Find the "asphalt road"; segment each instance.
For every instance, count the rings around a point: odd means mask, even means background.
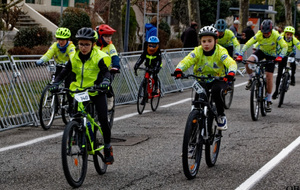
[[[87,175],[83,184],[79,189],[207,189],[246,189],[251,187],[256,190],[267,189],[295,189],[300,188],[300,166],[299,159],[300,155],[299,140],[295,140],[300,136],[299,124],[300,112],[300,77],[298,69],[296,87],[291,87],[286,95],[285,102],[282,108],[277,108],[278,100],[273,101],[273,110],[265,117],[260,116],[257,122],[252,121],[250,114],[249,91],[244,90],[247,77],[237,76],[234,98],[231,108],[226,111],[229,129],[223,135],[221,148],[217,163],[214,167],[208,169],[203,156],[198,176],[192,180],[188,180],[184,177],[181,161],[181,152],[184,128],[190,109],[190,99],[177,104],[158,108],[157,112],[152,112],[149,104],[146,105],[146,112],[141,115],[137,115],[136,104],[117,106],[115,121],[112,132],[115,163],[108,167],[107,173],[102,176],[98,175],[91,161],[89,163]],[[40,127],[24,127],[0,132],[0,190],[9,189],[72,189],[67,182],[63,173],[60,153],[62,132],[64,127],[58,118],[50,130],[45,131]],[[184,91],[165,95],[161,100],[160,106],[171,104],[191,97],[191,90]],[[296,144],[293,148],[291,144],[294,140]]]

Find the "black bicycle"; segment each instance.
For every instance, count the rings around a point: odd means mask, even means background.
[[[284,69],[281,80],[279,88],[279,102],[278,107],[282,107],[280,106],[282,105],[284,100],[285,94],[289,89],[290,82],[291,76],[291,67],[289,65],[294,62],[295,62],[295,58],[293,57],[288,57],[287,61],[287,65]]]
[[[195,178],[198,172],[202,155],[203,146],[205,146],[205,156],[206,164],[210,167],[215,165],[218,157],[221,144],[222,131],[217,129],[217,120],[218,116],[215,104],[212,99],[210,90],[206,90],[200,83],[207,79],[214,80],[223,80],[224,77],[216,77],[210,76],[206,77],[189,74],[182,77],[183,78],[189,78],[191,77],[196,79],[192,86],[196,93],[195,98],[192,102],[192,110],[189,115],[186,123],[183,140],[182,151],[182,161],[183,169],[185,176],[189,179]]]
[[[229,82],[227,87],[223,93],[223,97],[224,107],[225,109],[229,109],[232,103],[234,92],[234,81],[230,81],[232,82]]]

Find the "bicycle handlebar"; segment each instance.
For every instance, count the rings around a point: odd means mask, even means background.
[[[73,91],[68,88],[59,88],[58,94],[59,93],[64,91],[66,92],[75,93],[86,92],[84,91],[88,90],[88,92],[98,92],[105,93],[109,90],[106,89],[104,90],[97,88],[96,89],[93,85],[92,87],[88,87],[82,90],[78,90],[78,89],[74,91]]]
[[[183,74],[181,78],[182,79],[187,79],[191,77],[198,79],[200,79],[202,81],[208,79],[214,79],[218,80],[223,81],[225,77],[213,76],[210,75],[206,76],[199,76],[192,74],[186,74],[188,75]],[[175,76],[174,73],[171,73],[171,76]]]
[[[244,64],[250,63],[259,65],[262,64],[266,64],[277,63],[273,60],[263,60],[256,62],[257,61],[244,60],[240,61],[240,62]]]
[[[140,67],[137,69],[144,70],[147,72],[147,71],[150,72],[154,72],[154,69],[153,68],[149,68],[145,67],[147,68],[141,67]],[[138,76],[136,71],[135,70],[135,75]]]

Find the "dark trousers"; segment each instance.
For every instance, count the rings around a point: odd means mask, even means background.
[[[278,74],[276,80],[276,87],[275,91],[279,92],[278,91],[278,90],[280,83],[281,78],[283,73],[283,69],[287,66],[287,61],[288,57],[285,57],[283,58],[281,63],[278,63]],[[290,65],[291,67],[291,77],[294,77],[296,69],[296,65],[295,61]]]

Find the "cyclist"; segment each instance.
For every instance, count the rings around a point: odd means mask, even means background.
[[[85,88],[94,86],[104,90],[109,88],[110,82],[110,73],[106,65],[109,65],[112,59],[105,53],[94,47],[95,43],[95,33],[93,29],[84,27],[78,30],[76,36],[75,36],[78,41],[78,49],[75,54],[68,62],[65,67],[62,71],[56,78],[50,90],[54,92],[58,90],[58,85],[60,84],[64,77],[71,73],[75,73],[75,81],[71,83],[70,90],[74,91],[78,89],[79,91]],[[104,140],[104,146],[105,164],[112,164],[114,160],[112,146],[110,145],[111,139],[111,133],[110,128],[108,122],[107,113],[107,109],[106,94],[102,93],[97,93],[89,93],[91,99],[96,106],[96,110],[98,114],[98,118],[103,132]]]
[[[136,74],[137,70],[141,64],[145,61],[145,65],[148,69],[149,68],[153,69],[153,78],[155,82],[154,85],[155,89],[152,94],[155,95],[159,94],[158,93],[158,81],[157,83],[158,74],[162,66],[161,49],[160,51],[159,44],[159,39],[155,36],[150,36],[148,40],[147,41],[147,49],[146,47],[136,63],[134,67],[135,72]],[[146,99],[143,99],[141,103],[141,104],[145,104]]]
[[[198,76],[209,76],[207,75],[225,77],[224,81],[216,80],[212,81],[208,79],[205,83],[201,83],[202,86],[207,89],[211,89],[212,97],[216,104],[218,115],[219,115],[217,121],[219,130],[227,130],[227,120],[224,111],[222,93],[227,87],[226,81],[233,81],[237,68],[237,64],[233,59],[228,53],[226,49],[217,43],[217,29],[211,26],[206,26],[200,29],[199,34],[201,45],[197,47],[187,55],[184,59],[180,61],[175,70],[174,74],[176,78],[181,78],[183,72],[187,70],[189,67],[194,66],[194,74]],[[228,70],[226,75],[225,70]]]
[[[97,48],[98,48],[109,55],[110,56],[112,60],[110,65],[108,66],[109,70],[110,68],[111,76],[110,80],[112,84],[112,82],[114,78],[114,74],[118,72],[119,72],[120,66],[119,61],[120,61],[117,50],[116,49],[112,42],[112,36],[116,31],[108,25],[104,24],[98,26],[94,29],[97,31],[98,35],[98,39],[96,42]],[[110,111],[113,107],[113,94],[112,87],[110,87],[110,89],[107,95],[108,107],[108,108]]]
[[[227,30],[227,25],[225,20],[224,19],[220,19],[216,21],[215,26],[218,32],[218,38],[217,43],[226,48],[228,52],[228,53],[232,58],[234,55],[238,56],[239,54],[240,49],[240,45],[236,37],[232,31],[228,29]]]
[[[250,61],[258,61],[263,59],[272,60],[276,62],[281,62],[287,51],[287,45],[282,37],[277,31],[273,30],[273,24],[271,20],[267,19],[261,23],[261,30],[258,31],[255,36],[252,37],[243,47],[241,51],[241,55],[238,56],[236,60],[238,61],[242,61],[242,55],[246,52],[248,48],[257,42],[259,47],[248,59]],[[274,64],[269,64],[265,66],[266,75],[267,97],[267,104],[266,111],[270,113],[272,109],[271,106],[272,104],[271,97],[273,81],[273,74],[275,66],[275,62]],[[249,76],[249,80],[245,90],[249,90],[252,84],[253,71],[249,68],[247,63],[245,66],[247,72]],[[276,49],[277,43],[282,49],[278,56],[276,52]]]
[[[298,39],[294,36],[295,32],[295,31],[294,27],[290,26],[286,26],[288,27],[285,27],[284,32],[281,34],[283,38],[286,42],[288,46],[288,48],[287,52],[285,56],[282,60],[282,64],[279,64],[278,67],[278,74],[276,80],[276,87],[274,92],[272,96],[272,99],[276,99],[278,95],[278,90],[280,82],[282,76],[283,68],[286,67],[287,63],[287,59],[290,55],[290,57],[295,57],[296,51],[295,47],[297,47],[300,51],[300,43]],[[295,84],[295,75],[296,65],[294,61],[292,64],[291,62],[291,80],[290,84],[294,86]]]

